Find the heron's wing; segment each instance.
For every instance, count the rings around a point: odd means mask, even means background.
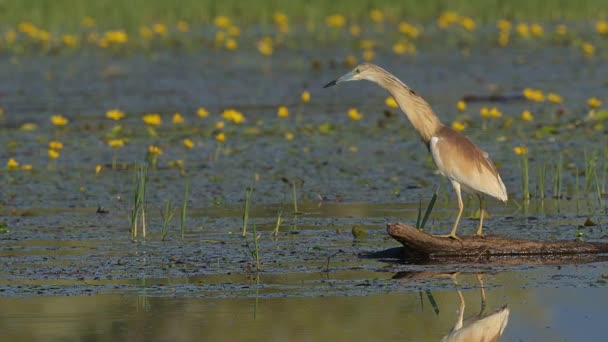
[[[459,183],[466,190],[477,193],[483,193],[494,197],[503,201],[507,201],[507,194],[506,189],[495,167],[486,152],[482,150],[474,144],[467,138],[447,127],[443,127],[436,135],[431,138],[430,145],[430,149],[439,171],[447,177]]]

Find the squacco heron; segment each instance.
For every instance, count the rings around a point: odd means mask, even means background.
[[[480,219],[476,235],[483,238],[483,194],[488,195],[504,202],[508,199],[506,188],[488,154],[475,145],[471,140],[443,124],[426,101],[396,77],[379,66],[364,62],[351,71],[324,86],[324,88],[348,81],[367,80],[375,83],[389,92],[394,98],[411,123],[418,132],[422,140],[432,155],[434,161],[440,173],[449,179],[457,195],[459,211],[450,234],[443,236],[459,240],[456,233],[464,207],[461,195],[461,190],[478,195],[480,206]]]

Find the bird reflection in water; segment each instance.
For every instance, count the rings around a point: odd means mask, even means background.
[[[510,313],[507,304],[499,309],[490,313],[486,313],[486,296],[482,277],[479,273],[477,277],[480,284],[481,298],[481,308],[478,314],[464,320],[465,300],[457,281],[456,276],[459,274],[457,273],[452,276],[460,301],[458,316],[456,323],[448,335],[444,336],[441,341],[445,341],[454,342],[458,341],[467,342],[482,342],[499,341],[508,323],[509,313]]]

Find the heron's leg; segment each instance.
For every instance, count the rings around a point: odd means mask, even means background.
[[[477,236],[483,238],[484,236],[482,232],[483,226],[484,211],[483,204],[483,199],[482,195],[478,195],[479,199],[480,210],[479,208],[480,214],[480,220],[478,229],[476,233]]]
[[[452,184],[456,193],[458,202],[459,210],[454,224],[451,232],[448,236],[455,239],[458,239],[456,235],[456,230],[457,230],[460,219],[463,212],[464,207],[461,195],[461,188],[459,183],[455,181],[452,181]]]
[[[461,195],[461,187],[459,183],[453,180],[452,179],[452,184],[456,193],[458,202],[459,210],[454,224],[450,234],[441,236],[444,237],[448,237],[457,240],[462,240],[456,236],[456,232],[464,207],[464,206]]]
[[[461,329],[463,325],[464,312],[465,308],[465,300],[455,276],[452,278],[455,286],[460,300],[459,311],[458,319],[457,320],[452,331],[455,331]]]

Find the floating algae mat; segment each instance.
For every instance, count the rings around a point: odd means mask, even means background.
[[[469,41],[474,34],[459,26],[435,42],[422,38],[415,53],[397,54],[390,37],[377,47],[351,37],[352,45],[329,37],[311,42],[306,54],[286,43],[253,40],[249,49],[205,48],[156,46],[146,49],[137,44],[125,50],[113,45],[73,51],[11,50],[11,57],[0,60],[2,113],[0,117],[1,204],[0,213],[0,322],[6,341],[103,339],[114,340],[334,340],[439,340],[454,328],[464,301],[464,330],[506,306],[509,314],[502,340],[581,340],[603,340],[608,270],[604,256],[558,262],[420,264],[400,257],[399,244],[386,235],[386,223],[399,221],[413,225],[437,189],[438,197],[424,231],[436,234],[448,233],[457,210],[449,183],[437,175],[431,159],[415,132],[383,92],[370,85],[343,86],[339,95],[320,88],[333,77],[349,70],[348,61],[362,58],[359,42],[375,53],[373,62],[386,67],[429,101],[443,122],[461,130],[487,152],[497,164],[511,198],[506,205],[488,199],[484,233],[527,239],[605,241],[607,160],[603,109],[601,102],[608,66],[601,41],[591,55],[579,45],[566,46],[545,36],[536,45],[520,37],[513,46],[499,47],[492,27],[481,42]],[[128,217],[132,217],[135,168],[148,164],[145,195],[146,237],[133,240]],[[477,199],[465,197],[465,207],[458,234],[473,234],[477,225]],[[179,224],[187,185],[188,189],[183,236]],[[247,210],[247,235],[242,237],[245,206]],[[161,242],[163,221],[168,229]],[[456,106],[465,96],[470,102]]]

